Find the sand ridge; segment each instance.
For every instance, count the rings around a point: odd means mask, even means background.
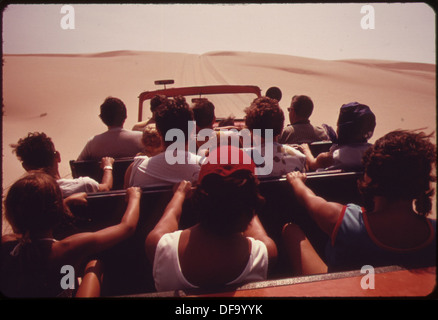
[[[327,123],[335,128],[339,109],[342,104],[354,101],[358,101],[369,105],[377,116],[377,126],[372,141],[391,130],[427,128],[427,132],[435,131],[436,124],[436,89],[435,84],[436,76],[435,65],[393,61],[355,60],[333,61],[263,53],[222,51],[205,53],[201,55],[180,53],[115,51],[102,53],[74,54],[3,55],[3,187],[5,191],[24,171],[8,145],[33,131],[44,131],[52,138],[61,155],[60,171],[62,176],[70,176],[69,160],[76,159],[88,139],[92,136],[107,130],[98,116],[100,105],[107,96],[114,96],[123,100],[128,107],[128,118],[124,126],[129,129],[137,122],[138,96],[142,91],[160,89],[153,82],[159,79],[175,79],[175,87],[219,84],[256,85],[260,87],[263,95],[270,86],[277,86],[284,92],[280,104],[285,112],[287,125],[287,109],[294,94],[307,94],[314,100],[315,109],[310,121],[315,124]],[[237,117],[243,116],[243,110],[247,105],[227,106],[226,113],[232,113]],[[145,117],[150,116],[149,110],[145,110]]]

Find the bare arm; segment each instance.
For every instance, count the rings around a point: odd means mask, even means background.
[[[266,246],[268,251],[269,265],[273,265],[276,262],[278,253],[276,244],[267,234],[262,224],[257,215],[256,214],[248,226],[247,230],[244,232],[244,236],[249,237],[262,241]]]
[[[150,261],[153,261],[155,254],[156,247],[159,241],[164,234],[169,233],[176,231],[179,227],[179,223],[182,211],[182,207],[185,199],[187,195],[191,188],[191,183],[187,181],[182,181],[179,185],[173,196],[171,200],[165,209],[163,215],[153,230],[150,232],[145,241],[145,246],[146,254]]]
[[[309,170],[314,171],[317,169],[316,159],[314,157],[308,145],[309,144],[301,144],[300,147],[301,151],[303,152],[306,157],[306,161]]]
[[[294,190],[296,196],[299,203],[307,210],[309,214],[322,230],[330,236],[332,233],[341,213],[343,205],[335,202],[329,202],[322,198],[314,194],[312,190],[306,186],[304,182],[306,178],[306,175],[300,172],[296,171],[287,174],[287,180]]]
[[[64,203],[64,204],[68,206],[73,205],[86,205],[87,203],[87,193],[85,192],[78,192],[80,193],[75,193],[63,199]]]
[[[132,172],[133,164],[131,164],[127,169],[125,173],[124,182],[124,188],[128,188],[129,186],[130,177]]]
[[[101,260],[92,260],[88,262],[85,268],[84,277],[83,275],[82,280],[76,293],[76,297],[86,298],[95,297],[100,297],[101,293],[101,289],[103,278],[103,268]]]
[[[59,257],[63,257],[71,261],[78,262],[87,257],[109,248],[127,238],[135,232],[139,218],[140,207],[141,189],[139,188],[128,188],[127,193],[128,201],[126,210],[119,224],[105,228],[95,232],[79,233],[68,237],[58,242],[56,253]]]
[[[101,183],[99,185],[99,191],[108,191],[112,189],[113,183],[113,173],[112,166],[113,168],[114,159],[110,157],[103,157],[101,163],[101,168],[104,170],[103,175]],[[111,169],[107,168],[111,166]]]
[[[319,168],[324,168],[328,167],[333,163],[333,159],[331,153],[329,152],[325,152],[321,153],[315,158],[312,153],[308,144],[303,144],[299,146],[301,147],[300,148],[305,155],[306,157],[306,162],[308,166],[309,170],[314,171]]]
[[[131,130],[134,131],[143,131],[146,126],[150,123],[154,123],[154,121],[151,117],[150,119],[140,122],[136,123],[132,128]]]

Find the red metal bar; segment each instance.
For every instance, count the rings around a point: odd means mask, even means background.
[[[144,101],[152,98],[157,95],[164,95],[168,97],[174,97],[179,95],[186,96],[199,95],[199,96],[211,94],[239,94],[252,93],[260,97],[261,95],[261,90],[258,86],[244,85],[212,85],[210,86],[184,87],[176,88],[171,88],[152,91],[148,91],[142,92],[139,96],[139,108],[138,119],[139,123],[142,120],[143,106]]]

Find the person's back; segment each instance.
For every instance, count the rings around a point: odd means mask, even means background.
[[[309,144],[314,142],[323,141],[328,141],[329,139],[323,128],[316,126],[316,127],[309,123],[297,123],[291,124],[284,128],[283,132],[279,138],[279,143],[290,144],[298,144],[307,143]]]
[[[301,146],[307,158],[307,162],[310,169],[319,171],[326,170],[333,170],[340,169],[346,171],[363,171],[363,166],[362,159],[364,154],[372,145],[368,141],[373,135],[376,124],[376,118],[369,106],[356,102],[351,102],[341,106],[337,123],[337,135],[329,151],[321,153],[315,159],[312,154],[307,144]]]
[[[268,269],[267,248],[261,241],[250,238],[239,237],[229,240],[197,230],[184,231],[180,230],[173,233],[167,234],[162,237],[154,266],[154,272],[155,284],[157,291],[166,291],[187,288],[203,288],[236,285],[249,282],[266,280]],[[174,264],[180,264],[180,269],[175,271]],[[193,256],[204,257],[204,259],[193,259]],[[183,247],[181,251],[178,246]],[[210,244],[205,247],[205,243]]]
[[[355,171],[359,171],[363,170],[362,158],[365,152],[372,146],[368,141],[373,135],[376,124],[376,118],[369,106],[356,102],[344,104],[340,109],[337,126],[337,140],[330,150],[333,160],[332,165],[327,168],[328,170],[337,169],[341,169]]]
[[[194,182],[197,180],[200,168],[201,157],[198,156],[187,151],[183,151],[179,158],[182,162],[169,164],[166,158],[166,153],[162,152],[152,157],[144,156],[139,156],[135,157],[132,166],[127,173],[129,177],[128,186],[134,186],[143,187],[167,185],[174,184],[184,180]]]
[[[407,267],[420,266],[429,266],[436,262],[436,220],[427,219],[431,209],[430,191],[430,182],[434,180],[431,175],[431,168],[436,158],[435,146],[430,143],[426,135],[403,131],[394,131],[377,140],[364,154],[363,161],[366,176],[359,184],[359,189],[364,196],[365,207],[351,206],[346,206],[343,220],[332,239],[334,245],[327,248],[327,253],[333,267],[346,264],[345,259],[351,263],[355,261],[369,261],[376,265],[399,264]],[[364,249],[362,259],[351,251],[351,256],[345,255],[352,242],[358,251],[359,245]],[[353,237],[357,240],[352,241]]]
[[[344,145],[335,145],[331,147],[330,152],[332,157],[332,161],[330,165],[325,170],[332,170],[341,169],[345,171],[362,171],[363,169],[362,160],[363,154],[373,145],[367,142],[361,143],[355,143]]]
[[[11,185],[4,202],[5,216],[15,233],[2,236],[2,247],[1,292],[10,297],[54,297],[74,294],[78,288],[77,277],[83,276],[85,264],[98,253],[109,248],[132,235],[137,225],[139,216],[140,189],[136,188],[127,189],[127,207],[120,223],[98,231],[81,233],[74,233],[59,239],[55,239],[55,231],[68,213],[63,200],[61,190],[52,176],[40,171],[31,171]],[[68,269],[68,285],[63,285],[62,279],[65,275],[65,265]]]
[[[103,157],[107,156],[115,158],[126,158],[133,157],[138,153],[142,151],[143,147],[141,142],[142,132],[138,131],[131,131],[121,127],[109,129],[105,132],[92,137],[87,143],[77,159],[78,161],[83,160],[99,160]]]
[[[69,178],[60,176],[59,169],[59,164],[61,161],[61,154],[56,150],[51,138],[41,131],[28,134],[25,138],[19,139],[18,143],[11,145],[18,158],[21,162],[23,167],[26,171],[37,170],[42,170],[56,179],[62,191],[64,197],[68,197],[75,193],[84,192],[90,193],[100,191],[108,191],[112,188],[113,184],[112,166],[115,160],[110,157],[103,157],[100,164],[103,171],[101,183],[89,177]]]
[[[313,142],[328,140],[330,139],[323,127],[317,126],[313,126],[310,122],[309,118],[313,112],[314,107],[313,102],[309,97],[302,95],[298,96],[294,96],[292,99],[290,109],[288,107],[290,124],[284,128],[283,132],[279,137],[278,142],[285,144],[300,144],[305,143],[309,144]]]
[[[253,174],[255,166],[253,162],[247,163],[241,160],[250,158],[237,148],[221,147],[209,154],[209,161],[202,165],[198,185],[192,196],[192,213],[197,215],[199,223],[185,230],[177,230],[183,204],[191,189],[191,183],[182,182],[174,195],[160,221],[148,236],[145,243],[147,255],[153,264],[153,274],[157,291],[164,291],[188,288],[209,288],[265,280],[268,272],[268,265],[274,262],[277,254],[274,242],[268,237],[256,215],[256,211],[261,205],[263,201],[257,190],[257,181]],[[238,164],[227,164],[218,162],[220,150],[229,149],[228,159],[240,152]],[[212,163],[212,158],[217,159]]]
[[[184,180],[193,182],[197,179],[200,168],[200,163],[201,157],[193,153],[188,150],[188,144],[194,132],[190,132],[189,126],[189,122],[193,120],[193,113],[183,97],[175,97],[175,99],[167,99],[157,108],[154,117],[156,128],[162,139],[164,151],[152,157],[142,156],[135,157],[132,165],[127,171],[125,177],[125,185],[130,186],[147,187],[161,185],[169,185]],[[177,137],[175,142],[165,140],[168,133],[178,132],[185,136]],[[175,138],[172,134],[171,138]]]
[[[89,139],[85,146],[76,160],[99,160],[103,157],[121,158],[130,157],[134,157],[137,153],[141,152],[143,147],[141,142],[142,132],[129,130],[122,128],[126,119],[126,107],[120,99],[109,97],[103,103],[100,108],[100,117],[105,125],[107,126],[108,130]]]
[[[363,158],[364,168],[364,178],[358,181],[359,190],[363,196],[363,207],[353,203],[345,205],[328,201],[315,195],[304,183],[305,178],[299,173],[290,173],[287,178],[300,202],[307,210],[312,218],[331,239],[326,248],[326,265],[327,271],[353,269],[366,265],[378,266],[399,265],[408,268],[428,267],[436,265],[436,219],[426,218],[431,213],[433,188],[429,184],[436,180],[432,170],[436,161],[436,146],[429,141],[430,137],[421,132],[403,131],[397,130],[389,133],[376,141],[373,146],[366,151]],[[294,234],[301,232],[294,227],[285,227],[283,232],[291,259],[298,259],[296,255],[301,255],[304,267],[313,264],[322,266],[320,258],[295,251]]]
[[[396,220],[398,216],[391,217],[386,213],[377,218],[377,212],[368,212],[359,206],[350,204],[345,207],[342,222],[339,228],[335,230],[330,242],[327,246],[326,251],[328,268],[329,272],[358,269],[366,264],[375,267],[397,265],[409,268],[427,267],[436,264],[436,220],[428,219],[423,220],[415,219],[409,222],[409,234],[405,230],[401,236],[400,231],[406,228],[406,220],[402,225]],[[392,219],[391,225],[388,224],[387,216]]]
[[[63,263],[50,263],[48,258],[51,246],[56,239],[40,239],[22,248],[20,254],[17,249],[20,244],[20,240],[14,237],[8,236],[2,237],[2,247],[1,252],[2,260],[0,277],[1,289],[2,294],[8,297],[35,298],[60,297],[64,296],[68,297],[73,295],[73,290],[63,289],[60,285],[63,275],[60,271]],[[76,289],[78,284],[74,283]]]

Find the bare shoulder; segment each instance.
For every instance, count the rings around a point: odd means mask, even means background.
[[[10,233],[12,234],[7,234],[2,236],[2,241],[0,242],[5,243],[19,240],[21,237],[18,235],[14,234]]]
[[[147,256],[150,261],[154,261],[153,260],[155,256],[155,252],[158,244],[164,233],[158,230],[154,229],[147,236],[145,240],[145,251]]]

